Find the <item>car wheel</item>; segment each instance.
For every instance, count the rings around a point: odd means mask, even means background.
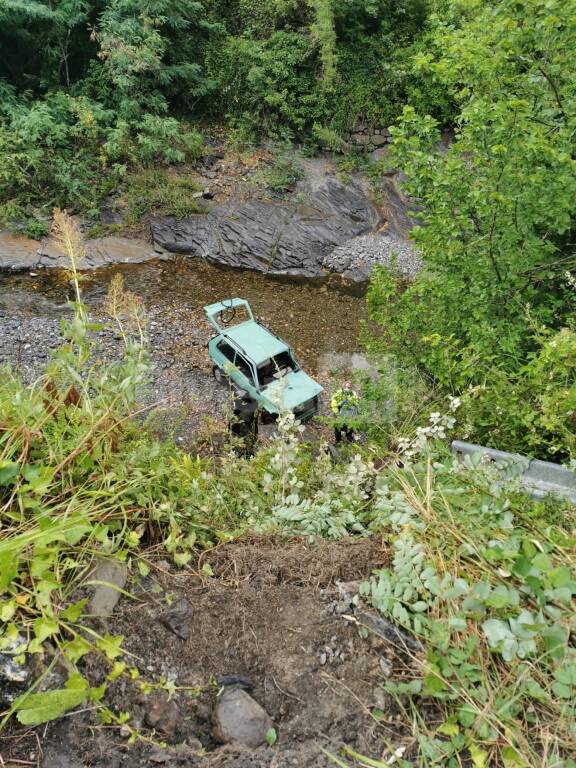
[[[228,383],[228,377],[224,373],[221,368],[217,366],[213,366],[212,372],[215,379],[219,384],[224,385]]]

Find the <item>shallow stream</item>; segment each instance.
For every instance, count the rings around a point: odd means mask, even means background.
[[[257,317],[295,347],[303,365],[315,372],[328,355],[356,352],[359,348],[358,339],[361,324],[366,318],[365,299],[348,291],[347,286],[308,281],[282,280],[251,271],[222,269],[199,259],[176,258],[165,261],[160,259],[139,264],[125,264],[102,268],[85,274],[83,289],[85,299],[91,307],[97,308],[106,294],[111,277],[119,271],[124,277],[125,287],[142,297],[146,307],[172,309],[180,324],[190,311],[190,323],[197,323],[198,312],[204,305],[229,297],[242,297],[250,302]],[[65,312],[68,288],[65,277],[54,270],[39,270],[30,273],[0,274],[0,334],[3,317],[53,317]]]

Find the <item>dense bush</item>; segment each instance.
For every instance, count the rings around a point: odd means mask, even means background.
[[[471,435],[504,448],[522,449],[543,456],[567,457],[573,449],[575,372],[574,365],[574,287],[570,271],[575,265],[572,242],[576,202],[576,181],[573,140],[576,117],[574,95],[574,2],[516,3],[511,0],[435,20],[434,47],[414,63],[442,84],[459,107],[454,139],[447,148],[439,144],[439,124],[429,115],[419,115],[413,107],[406,107],[395,131],[394,157],[408,175],[407,189],[423,204],[422,225],[413,232],[427,268],[407,290],[399,290],[388,272],[376,272],[370,294],[371,315],[383,324],[386,347],[419,366],[436,384],[458,393],[470,391]]]

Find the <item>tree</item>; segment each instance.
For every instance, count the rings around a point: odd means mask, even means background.
[[[105,65],[105,72],[117,90],[118,108],[122,116],[131,119],[143,111],[162,112],[167,110],[168,102],[167,95],[186,94],[185,100],[205,93],[208,84],[202,81],[200,64],[195,49],[195,34],[201,28],[209,29],[202,4],[196,0],[109,0],[100,18],[96,35],[100,45],[99,56]]]
[[[424,256],[427,268],[411,288],[394,298],[388,276],[381,274],[372,287],[372,310],[390,330],[392,345],[410,355],[437,380],[457,388],[479,379],[494,363],[508,371],[518,370],[538,347],[535,332],[546,326],[557,329],[568,323],[575,303],[564,274],[576,265],[573,242],[576,201],[576,163],[573,150],[576,127],[576,65],[573,54],[576,43],[576,0],[504,0],[457,5],[448,17],[433,19],[436,51],[420,53],[414,66],[427,70],[448,89],[458,104],[459,112],[454,129],[454,138],[447,149],[439,146],[439,127],[435,120],[406,107],[395,133],[394,157],[408,175],[407,189],[423,203],[422,225],[414,234]]]
[[[71,62],[83,63],[94,51],[89,39],[88,23],[91,11],[97,10],[98,4],[89,0],[32,0],[28,3],[21,0],[0,0],[0,74],[18,85],[28,87],[32,84],[40,88],[63,85],[69,88],[75,75],[82,74],[82,65],[78,66],[76,74],[72,72]]]

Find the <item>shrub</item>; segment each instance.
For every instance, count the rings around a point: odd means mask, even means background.
[[[269,188],[275,192],[285,192],[293,190],[298,181],[304,177],[304,173],[297,164],[297,157],[290,148],[286,148],[275,157],[271,164],[257,174],[256,180],[261,181]]]
[[[172,216],[182,218],[205,211],[202,201],[194,196],[200,189],[196,182],[189,176],[172,171],[159,169],[155,170],[146,169],[128,175],[126,182],[126,191],[123,199],[127,209],[127,223],[134,225],[146,214],[152,214]]]
[[[0,118],[0,201],[12,201],[22,208],[37,203],[49,207],[55,204],[73,209],[95,208],[97,200],[119,179],[119,169],[113,166],[106,168],[106,160],[99,148],[106,138],[114,115],[100,105],[83,98],[74,98],[62,93],[55,93],[40,101],[32,102],[20,101],[9,107],[5,117]]]

